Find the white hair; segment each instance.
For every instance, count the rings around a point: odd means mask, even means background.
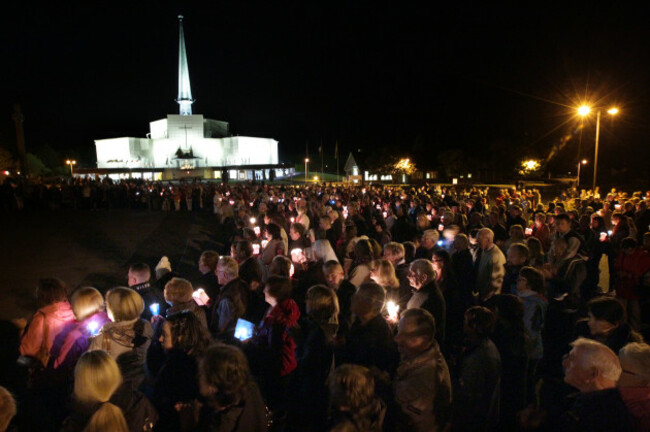
[[[312,253],[315,260],[321,259],[325,262],[332,260],[339,261],[329,241],[325,239],[321,239],[314,242],[312,246]]]
[[[646,380],[650,381],[650,345],[644,343],[635,342],[626,344],[619,352],[620,364],[625,365],[625,369],[630,371],[643,378]]]
[[[580,337],[570,344],[571,346],[580,350],[583,355],[580,356],[581,365],[585,368],[596,368],[604,378],[613,381],[618,381],[622,372],[622,368],[619,360],[615,353],[610,348],[603,344],[593,340]]]

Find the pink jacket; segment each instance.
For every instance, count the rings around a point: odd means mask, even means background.
[[[51,304],[40,309],[35,313],[22,338],[20,348],[21,355],[28,356],[36,356],[41,347],[43,340],[43,336],[44,322],[48,325],[48,338],[46,342],[46,346],[52,355],[54,351],[58,352],[67,333],[74,327],[75,319],[69,303],[66,301]]]

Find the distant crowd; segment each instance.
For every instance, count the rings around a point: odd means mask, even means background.
[[[102,293],[94,287],[69,287],[59,279],[43,279],[36,290],[40,307],[27,323],[14,322],[17,373],[2,375],[0,394],[0,431],[10,423],[13,430],[116,431],[499,431],[520,430],[577,431],[650,431],[650,346],[644,342],[650,334],[650,192],[586,191],[568,190],[546,203],[538,190],[404,186],[306,186],[128,181],[115,182],[78,179],[53,185],[5,183],[2,195],[3,209],[36,208],[135,208],[170,211],[202,211],[217,219],[220,250],[204,250],[197,263],[200,278],[178,273],[166,257],[155,263],[131,263],[123,285]]]

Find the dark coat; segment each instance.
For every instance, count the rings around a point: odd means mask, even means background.
[[[616,388],[611,388],[603,390],[583,393],[579,393],[571,398],[571,407],[556,421],[551,420],[550,430],[562,432],[599,432],[618,431],[623,432],[636,430],[633,419],[621,397],[620,391]]]
[[[250,382],[247,386],[244,391],[242,399],[237,403],[222,410],[216,410],[206,407],[202,410],[198,426],[193,430],[196,432],[263,432],[267,431],[267,426],[266,407],[259,390],[254,382]]]
[[[436,327],[436,339],[440,346],[444,346],[445,339],[446,319],[446,303],[443,295],[434,280],[433,281],[421,287],[419,290],[413,290],[413,294],[407,305],[406,309],[419,308],[425,309],[432,314],[435,319]]]
[[[471,307],[474,303],[472,292],[475,288],[475,278],[472,252],[468,249],[456,252],[452,256],[452,267],[458,281],[461,295],[465,308]]]
[[[598,341],[604,344],[614,351],[614,353],[618,353],[622,347],[632,342],[643,342],[643,338],[640,334],[636,332],[626,323],[622,324],[606,336],[592,335],[586,319],[577,321],[576,326],[576,333],[578,337],[583,337]]]
[[[294,430],[311,431],[322,430],[327,418],[328,396],[327,379],[333,368],[334,361],[332,339],[320,325],[308,316],[300,317],[296,338],[297,346],[296,353],[297,367],[291,381],[289,394],[291,399],[290,407],[291,411],[289,417]]]
[[[356,287],[346,279],[343,279],[336,290],[337,297],[339,304],[339,309],[340,309],[338,318],[339,328],[339,334],[342,335],[346,334],[349,330],[352,324],[351,299],[356,291]]]
[[[184,311],[188,311],[195,315],[201,324],[207,329],[208,327],[205,309],[198,305],[193,299],[187,302],[178,303],[168,308],[166,312],[166,316],[168,317],[176,313]]]
[[[160,417],[160,421],[156,427],[156,431],[178,431],[181,427],[178,413],[175,409],[175,404],[179,402],[188,403],[198,397],[199,393],[197,373],[198,369],[196,359],[180,350],[174,348],[168,352],[164,363],[154,383],[152,402],[156,408]]]
[[[164,298],[162,290],[153,283],[149,282],[147,282],[129,287],[138,292],[144,300],[145,306],[143,313],[141,314],[141,318],[150,321],[153,314],[151,313],[150,306],[155,303],[159,303],[159,314],[165,317],[165,313],[168,306]]]
[[[214,272],[209,272],[202,275],[196,283],[195,286],[197,288],[203,288],[206,293],[211,300],[217,297],[219,292],[220,286],[218,282],[218,278]]]
[[[395,369],[399,360],[399,356],[393,338],[392,332],[384,317],[379,314],[363,325],[359,319],[354,322],[347,335],[344,347],[336,350],[336,361],[337,365],[349,363],[358,364],[369,368],[376,366],[379,370],[388,372],[391,376]]]
[[[452,430],[467,431],[481,430],[485,431],[494,430],[499,420],[500,382],[501,372],[501,361],[499,353],[495,345],[487,337],[475,344],[468,346],[460,362],[457,375],[454,380],[453,397]]]
[[[158,416],[153,406],[143,394],[129,387],[121,386],[112,396],[109,402],[115,405],[121,409],[125,418],[130,431],[150,431],[158,421]],[[86,405],[74,400],[71,406],[70,415],[64,422],[60,432],[82,432],[95,413],[101,406],[101,404]]]

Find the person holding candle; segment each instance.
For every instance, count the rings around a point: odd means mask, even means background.
[[[83,287],[76,290],[72,295],[70,299],[71,305],[76,321],[75,327],[67,334],[60,351],[54,361],[54,367],[57,369],[73,369],[80,356],[88,349],[90,338],[96,335],[103,326],[110,321],[105,311],[104,304],[104,300],[100,292],[96,289],[92,287]]]
[[[112,321],[104,325],[97,336],[92,337],[88,351],[101,350],[106,350],[117,362],[123,375],[125,384],[137,388],[144,379],[144,365],[153,334],[153,329],[151,323],[141,318],[144,308],[144,302],[141,296],[135,291],[129,288],[117,287],[107,291],[105,298],[108,318]]]

